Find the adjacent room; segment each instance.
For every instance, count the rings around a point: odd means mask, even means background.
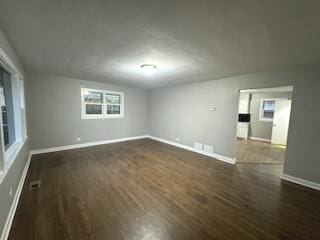
[[[254,89],[240,90],[237,130],[236,158],[237,162],[250,163],[284,164],[287,142],[289,127],[291,111],[293,89],[291,86],[286,87]]]
[[[125,240],[186,240],[203,239],[226,240],[320,240],[320,159],[319,155],[320,111],[318,104],[320,100],[320,1],[282,0],[228,0],[172,1],[78,0],[38,1],[0,0],[0,240],[70,240]]]

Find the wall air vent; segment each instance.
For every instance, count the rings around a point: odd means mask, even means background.
[[[36,181],[31,181],[29,185],[29,190],[33,190],[39,188],[41,185],[41,180],[34,180]]]

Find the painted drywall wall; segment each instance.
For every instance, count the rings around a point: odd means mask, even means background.
[[[1,183],[0,188],[0,235],[2,232],[9,212],[13,201],[13,198],[15,194],[26,162],[29,151],[29,146],[28,141],[26,141],[10,168],[6,174],[5,177]],[[22,74],[23,72],[22,66],[2,31],[0,29],[0,47],[6,54],[19,70]],[[9,192],[12,187],[13,191],[13,194],[10,198]],[[2,154],[0,154],[0,157],[2,157]]]
[[[10,168],[0,186],[0,236],[3,231],[9,212],[20,181],[21,176],[23,171],[25,167],[26,161],[28,157],[30,150],[28,141],[26,141]],[[13,188],[13,192],[12,196],[9,195],[10,189]]]
[[[23,75],[24,71],[24,70],[22,65],[15,53],[10,44],[6,38],[6,37],[1,29],[0,30],[0,48],[3,50],[13,63]]]
[[[250,113],[250,100],[251,94],[249,93],[240,93],[239,102],[239,108],[238,113],[241,114],[246,114]]]
[[[262,99],[273,98],[281,98],[292,99],[292,93],[263,93],[265,94],[259,93],[253,93],[252,95],[251,93],[250,109],[251,119],[249,135],[250,137],[254,137],[267,139],[271,139],[272,133],[272,127],[273,123],[271,122],[264,121],[260,121],[260,113],[261,101]]]
[[[30,111],[28,115],[29,125],[29,132],[31,139],[31,149],[39,149],[105,140],[143,135],[147,134],[148,91],[142,89],[119,86],[115,85],[69,78],[52,75],[33,73],[29,73],[30,80],[27,85],[28,95],[27,100]],[[124,118],[114,119],[81,119],[81,98],[80,93],[81,87],[118,91],[124,92]],[[76,142],[76,138],[83,138],[80,142]]]
[[[275,87],[290,85],[294,85],[292,111],[288,141],[287,156],[284,168],[284,173],[297,177],[320,183],[320,162],[318,148],[318,134],[320,130],[320,108],[315,107],[314,103],[320,101],[320,66],[305,67],[272,71],[255,74],[237,76],[229,78],[200,83],[155,89],[150,92],[150,132],[153,136],[172,141],[179,137],[180,143],[191,146],[196,142],[212,145],[215,153],[233,158],[235,154],[235,143],[239,94],[240,89]],[[210,111],[210,106],[216,106],[217,111]]]

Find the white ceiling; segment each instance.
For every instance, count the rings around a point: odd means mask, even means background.
[[[0,17],[0,25],[26,68],[30,70],[78,78],[150,88],[166,85],[208,80],[284,67],[317,63],[320,59],[320,1],[312,0],[199,0],[178,0],[174,1],[164,0],[76,0],[30,0],[26,1],[12,0],[1,0]],[[152,76],[143,75],[139,65],[149,63],[157,65],[157,72]]]

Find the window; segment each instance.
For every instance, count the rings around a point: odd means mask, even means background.
[[[0,101],[2,120],[2,128],[4,144],[5,150],[6,150],[14,143],[16,138],[15,131],[15,125],[13,103],[12,88],[12,84],[11,77],[10,73],[5,70],[1,67],[0,70]]]
[[[272,123],[274,116],[275,104],[275,100],[273,99],[263,99],[261,100],[260,117],[260,121],[271,121]]]
[[[103,107],[103,93],[92,91],[84,91],[84,95],[85,111],[86,115],[94,116],[98,116],[102,115]]]
[[[107,114],[113,114],[118,115],[120,114],[121,104],[121,95],[119,94],[111,94],[107,93],[106,96],[106,102],[107,110]]]
[[[118,92],[92,89],[83,88],[81,89],[82,105],[82,119],[97,119],[116,118],[120,118],[124,116],[124,111],[123,107],[124,103],[124,95],[122,92]]]
[[[0,136],[2,140],[0,144],[2,157],[3,161],[0,162],[0,172],[3,170],[4,174],[0,174],[0,184],[6,173],[12,164],[24,143],[27,137],[24,104],[25,106],[24,97],[24,93],[22,76],[11,62],[6,60],[8,58],[1,59],[3,56],[0,51],[0,119],[1,125],[0,132]],[[3,62],[9,63],[7,65]]]
[[[0,156],[0,185],[2,182],[24,144],[27,138],[25,107],[23,80],[23,76],[18,69],[2,49],[0,47]]]

